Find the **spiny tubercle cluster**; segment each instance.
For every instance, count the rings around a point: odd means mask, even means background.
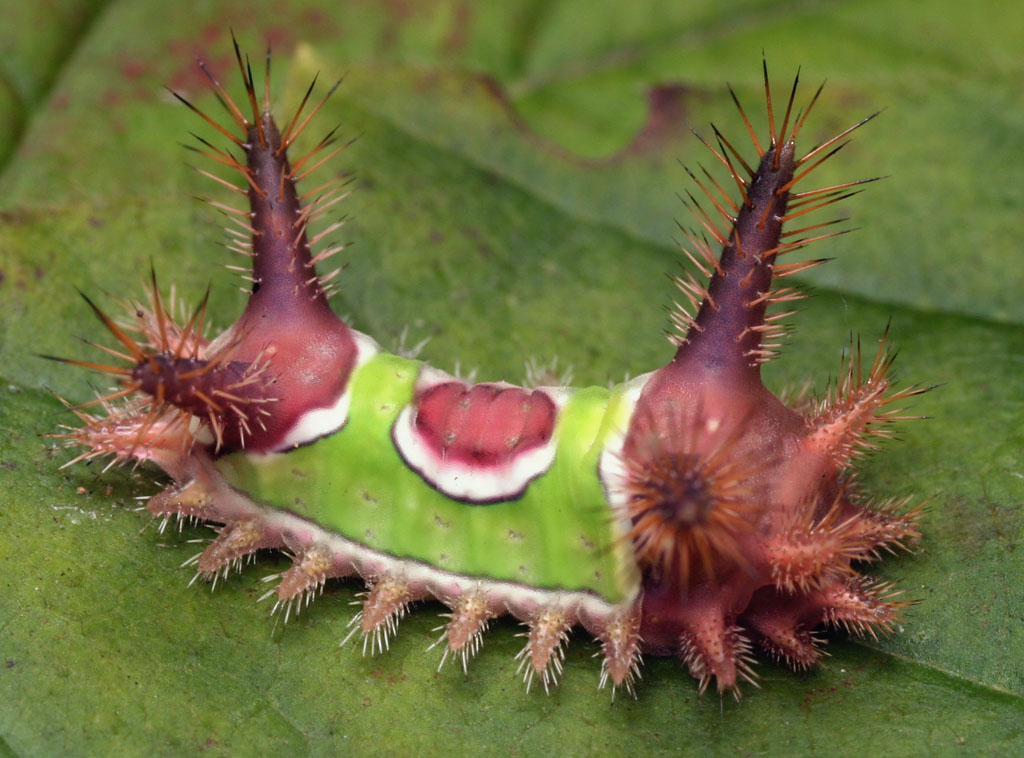
[[[917,541],[920,507],[910,508],[905,498],[876,502],[862,494],[850,465],[880,439],[891,436],[891,423],[906,418],[891,406],[925,390],[918,387],[894,391],[890,377],[892,358],[884,336],[865,376],[859,346],[852,345],[839,385],[819,404],[799,411],[787,407],[761,384],[761,365],[776,354],[789,311],[767,315],[770,305],[786,305],[805,295],[794,287],[771,288],[772,282],[820,264],[822,259],[779,264],[780,256],[838,232],[816,233],[836,220],[783,232],[785,223],[850,196],[850,188],[870,179],[796,193],[793,188],[845,144],[840,141],[868,118],[798,158],[794,143],[821,88],[789,130],[796,80],[780,128],[776,131],[766,71],[770,142],[763,148],[741,109],[761,162],[752,168],[716,130],[717,148],[708,146],[739,187],[741,200],[734,204],[715,182],[713,191],[698,181],[717,213],[706,213],[691,195],[690,202],[704,234],[684,230],[693,247],[686,255],[711,278],[706,287],[690,276],[676,282],[687,299],[699,308],[696,317],[680,307],[674,320],[681,329],[674,360],[655,373],[642,392],[623,450],[625,489],[623,507],[632,520],[632,536],[645,577],[641,636],[648,651],[680,655],[704,687],[714,680],[720,691],[737,690],[739,678],[753,681],[750,652],[754,643],[797,669],[817,663],[822,653],[814,629],[824,622],[872,635],[891,629],[905,603],[889,586],[867,580],[854,564],[877,560],[883,552],[909,548]],[[719,258],[712,255],[708,237],[723,247]]]

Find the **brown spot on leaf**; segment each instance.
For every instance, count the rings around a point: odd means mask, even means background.
[[[113,88],[106,88],[101,97],[101,102],[106,109],[114,109],[121,103],[121,93],[117,90]]]
[[[277,25],[268,29],[264,35],[264,44],[272,49],[270,50],[288,54],[294,48],[295,42],[294,33],[286,26]]]
[[[129,80],[135,80],[143,77],[151,73],[152,67],[148,61],[130,56],[123,52],[118,55],[118,67],[122,75]]]
[[[687,127],[688,102],[703,93],[689,85],[678,83],[664,83],[651,86],[647,92],[648,108],[645,122],[630,141],[620,149],[605,157],[593,158],[581,155],[552,140],[537,134],[526,120],[521,116],[502,83],[488,75],[480,75],[477,80],[499,104],[517,131],[538,147],[561,159],[581,166],[593,168],[615,164],[629,158],[651,152],[681,134]]]
[[[336,33],[336,28],[333,24],[333,19],[321,9],[317,8],[311,8],[303,11],[303,20],[308,26],[324,29],[331,33]]]
[[[456,54],[464,50],[469,34],[469,28],[472,15],[472,6],[464,0],[456,5],[453,15],[452,24],[444,41],[444,49],[449,54]]]
[[[648,104],[648,113],[646,122],[629,145],[615,156],[620,158],[630,153],[637,153],[649,151],[677,135],[687,125],[687,100],[698,93],[686,85],[675,82],[652,86],[647,92]]]

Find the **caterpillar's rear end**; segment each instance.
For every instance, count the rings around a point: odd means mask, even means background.
[[[859,346],[851,345],[840,383],[827,399],[798,411],[787,407],[761,384],[760,366],[777,353],[789,303],[804,296],[796,287],[773,286],[774,281],[824,263],[823,259],[781,263],[781,256],[841,232],[818,232],[835,220],[783,231],[784,224],[848,197],[851,188],[871,179],[797,192],[798,186],[814,169],[843,146],[841,140],[871,116],[799,157],[795,144],[820,88],[802,113],[793,115],[796,80],[778,130],[765,68],[770,140],[763,148],[750,128],[760,162],[750,167],[720,134],[713,152],[740,189],[738,202],[699,183],[716,210],[708,214],[690,197],[703,234],[688,233],[693,246],[688,256],[711,277],[706,287],[691,277],[678,279],[679,288],[698,309],[694,317],[682,309],[674,319],[680,328],[676,356],[645,385],[623,447],[618,506],[630,514],[638,561],[644,572],[644,611],[640,634],[648,650],[681,656],[703,687],[715,679],[719,690],[736,690],[739,678],[753,681],[750,652],[754,643],[794,668],[806,668],[821,660],[819,625],[838,625],[872,636],[891,628],[906,602],[895,598],[898,593],[861,575],[855,566],[917,542],[920,511],[901,499],[875,501],[860,492],[850,467],[857,456],[891,433],[889,424],[903,417],[889,406],[924,391],[916,388],[893,391],[889,371],[892,360],[884,335],[868,371],[863,373]],[[723,248],[718,259],[711,254],[708,237]]]
[[[156,516],[196,518],[221,525],[216,539],[194,561],[199,576],[217,580],[261,548],[288,548],[294,565],[278,578],[275,611],[299,612],[331,578],[360,574],[370,587],[363,609],[349,625],[369,650],[382,650],[411,602],[434,596],[452,609],[438,644],[464,667],[478,650],[489,619],[510,611],[530,627],[520,666],[527,681],[556,682],[569,629],[581,623],[599,639],[604,656],[601,681],[632,689],[643,652],[679,656],[704,687],[738,693],[740,679],[754,680],[752,651],[755,645],[798,670],[819,662],[822,624],[873,636],[892,627],[905,603],[892,588],[864,577],[858,567],[917,542],[920,508],[863,495],[850,468],[902,416],[890,406],[924,390],[892,390],[891,355],[884,335],[869,367],[863,371],[859,347],[853,344],[839,380],[823,400],[791,409],[762,386],[760,366],[775,354],[798,289],[774,283],[824,261],[779,262],[785,255],[835,233],[824,230],[832,221],[788,229],[808,214],[848,197],[858,182],[804,190],[805,180],[863,121],[801,156],[795,144],[820,90],[795,114],[796,81],[777,127],[765,70],[770,139],[763,147],[742,110],[759,160],[751,166],[719,132],[710,150],[736,187],[735,199],[709,174],[695,180],[713,209],[688,201],[701,231],[688,230],[690,261],[709,283],[687,274],[676,281],[690,307],[674,312],[676,354],[665,367],[608,392],[467,384],[419,364],[390,358],[335,316],[327,301],[338,272],[320,275],[316,268],[344,247],[323,242],[344,220],[309,238],[308,225],[333,211],[346,194],[344,177],[306,189],[306,177],[343,149],[331,133],[292,163],[287,152],[321,106],[303,115],[312,87],[283,131],[269,113],[269,60],[262,94],[235,45],[247,99],[240,107],[211,75],[210,79],[232,122],[226,127],[180,98],[229,141],[226,149],[201,139],[200,154],[235,171],[237,183],[207,174],[247,199],[244,207],[212,203],[228,216],[232,250],[250,259],[251,294],[240,320],[213,341],[204,337],[205,300],[180,326],[154,284],[129,329],[90,305],[120,343],[111,353],[124,364],[74,362],[118,377],[120,387],[95,402],[103,412],[73,409],[85,425],[61,436],[85,448],[75,460],[112,454],[114,461],[152,460],[175,480],[147,506]],[[605,584],[558,578],[557,571],[576,557],[524,554],[524,581],[512,569],[455,566],[411,557],[345,528],[356,501],[339,504],[338,528],[253,483],[266,455],[300,448],[307,463],[331,446],[315,444],[373,426],[364,417],[369,375],[394,384],[395,412],[379,422],[395,477],[412,476],[436,511],[437,540],[450,539],[454,519],[480,525],[491,507],[531,514],[531,495],[557,477],[582,483],[565,490],[565,529],[590,530],[584,543],[607,543],[586,560],[617,575]],[[570,435],[581,436],[578,470],[565,474],[574,450]],[[508,550],[521,550],[526,529],[509,529]],[[364,465],[357,454],[329,464],[350,469]],[[590,442],[600,446],[594,462],[584,456]],[[437,545],[424,535],[425,556]]]

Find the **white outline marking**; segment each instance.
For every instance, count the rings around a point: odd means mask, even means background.
[[[544,445],[515,455],[507,462],[489,466],[476,465],[447,459],[440,453],[416,430],[414,406],[408,405],[402,409],[392,428],[392,441],[405,464],[431,486],[448,497],[467,502],[483,504],[500,502],[515,499],[524,493],[530,483],[550,469],[556,456],[559,423],[562,410],[571,393],[565,389],[544,387],[526,391],[541,393],[553,402],[555,410],[551,437]],[[472,386],[434,369],[422,371],[417,381],[415,391],[417,396],[435,386],[446,383],[457,382],[468,388]],[[525,389],[502,382],[487,382],[486,386],[501,388]]]
[[[656,371],[638,376],[626,383],[621,401],[628,407],[626,424],[622,428],[609,435],[598,462],[598,474],[605,491],[605,496],[613,512],[621,515],[626,504],[625,483],[627,476],[622,458],[622,450],[640,395]],[[629,524],[625,523],[625,533],[629,533]]]
[[[356,371],[381,351],[377,342],[370,337],[353,329],[351,333],[356,346],[356,359],[348,378],[344,389],[332,406],[318,408],[305,412],[291,427],[280,444],[276,446],[272,452],[285,452],[337,432],[347,423],[351,399],[351,389]]]

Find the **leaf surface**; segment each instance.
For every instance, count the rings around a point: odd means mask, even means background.
[[[0,193],[0,561],[0,754],[308,755],[488,753],[498,749],[523,755],[708,754],[950,755],[1024,752],[1024,373],[1024,252],[1015,232],[1024,198],[1024,111],[1019,102],[1024,11],[1009,1],[971,10],[960,2],[732,3],[451,2],[319,4],[64,2],[51,14],[17,1],[4,37]],[[137,508],[163,481],[150,470],[100,472],[102,464],[57,468],[71,456],[40,436],[71,420],[50,391],[83,403],[103,379],[35,357],[40,353],[95,359],[88,345],[101,332],[74,286],[104,302],[138,295],[150,267],[190,305],[211,285],[213,322],[221,329],[237,317],[244,297],[223,267],[216,213],[190,196],[229,198],[186,165],[176,144],[208,129],[160,88],[165,83],[213,113],[217,107],[192,59],[199,51],[233,93],[229,26],[262,71],[262,44],[273,43],[275,101],[289,114],[318,69],[323,83],[348,75],[317,124],[360,139],[333,164],[357,173],[343,237],[354,241],[335,308],[388,347],[431,338],[422,356],[444,369],[479,368],[479,378],[521,381],[528,356],[573,366],[577,384],[604,384],[663,365],[671,351],[661,335],[671,291],[662,274],[678,266],[673,219],[689,222],[674,193],[693,189],[680,165],[714,162],[688,129],[710,136],[710,120],[749,154],[746,135],[723,84],[730,80],[762,134],[760,50],[764,49],[779,100],[801,64],[803,103],[824,76],[830,80],[803,135],[807,147],[882,107],[887,110],[821,171],[821,184],[888,174],[845,207],[861,230],[810,249],[835,260],[801,279],[818,291],[796,318],[793,342],[765,371],[769,386],[826,385],[854,331],[869,350],[891,317],[901,378],[939,388],[915,401],[911,412],[925,416],[863,466],[864,483],[873,493],[930,498],[922,550],[879,565],[915,601],[899,634],[875,643],[834,638],[826,667],[801,676],[764,661],[761,684],[738,704],[703,696],[677,661],[649,659],[636,701],[597,690],[596,645],[575,636],[563,683],[551,696],[524,692],[512,658],[522,644],[509,620],[496,624],[466,678],[429,651],[441,606],[426,605],[407,617],[389,655],[369,659],[339,646],[358,586],[340,583],[283,631],[255,601],[285,560],[268,555],[210,595],[180,566],[211,533],[201,527],[160,533]]]

